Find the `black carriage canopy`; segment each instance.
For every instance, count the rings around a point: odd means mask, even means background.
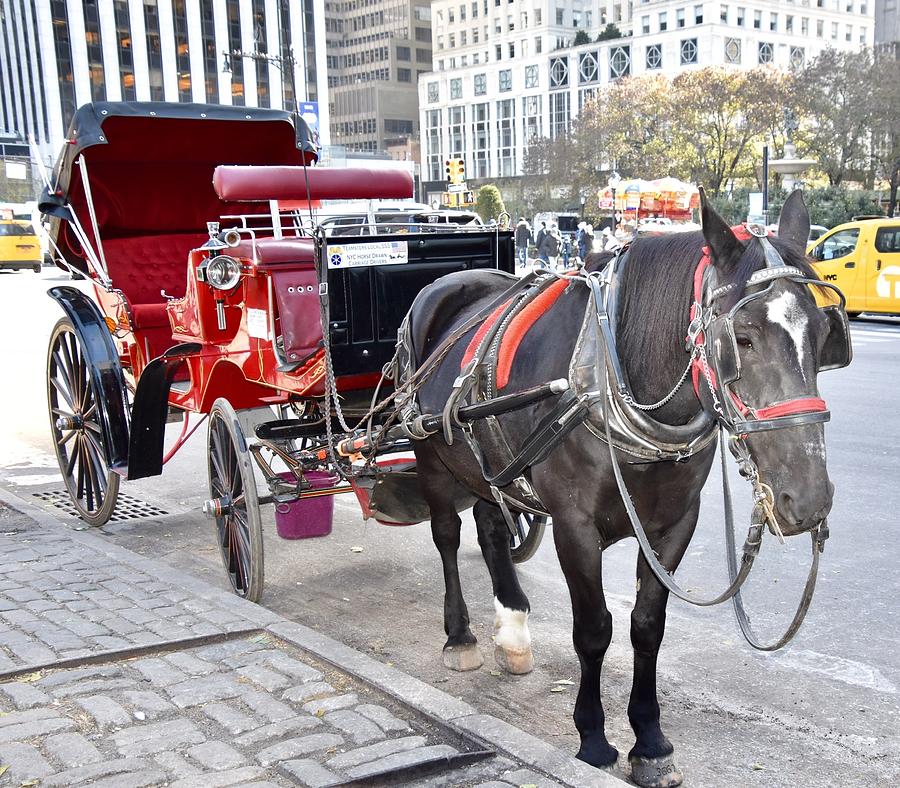
[[[206,222],[223,215],[268,212],[268,205],[233,204],[220,202],[211,185],[214,167],[224,164],[257,165],[297,165],[314,162],[318,154],[310,132],[302,117],[280,110],[213,105],[154,102],[99,102],[81,106],[74,115],[52,177],[53,189],[43,189],[38,209],[51,219],[51,236],[69,263],[84,270],[84,254],[73,232],[67,229],[71,207],[92,243],[94,239],[78,158],[84,154],[101,239],[204,232]]]

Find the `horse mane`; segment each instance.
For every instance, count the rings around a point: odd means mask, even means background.
[[[646,402],[648,397],[658,398],[666,393],[688,361],[685,346],[691,304],[693,300],[694,274],[706,242],[701,231],[691,232],[641,235],[632,243],[624,266],[620,266],[619,293],[616,320],[618,350],[636,396]],[[745,251],[727,279],[719,284],[733,282],[743,286],[753,272],[766,265],[762,244],[745,241]],[[795,266],[810,278],[818,279],[802,249],[773,236],[770,240],[787,265]],[[738,287],[721,304],[722,309],[729,309],[743,296],[743,287]]]

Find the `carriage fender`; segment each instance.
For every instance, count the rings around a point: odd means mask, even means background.
[[[56,301],[72,324],[84,356],[94,389],[98,398],[98,418],[102,432],[102,446],[106,462],[110,470],[124,475],[127,471],[129,439],[129,422],[126,387],[118,353],[105,320],[98,307],[85,293],[71,286],[56,286],[48,289],[48,295]]]

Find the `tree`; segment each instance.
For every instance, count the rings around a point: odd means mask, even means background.
[[[889,203],[887,215],[893,216],[897,207],[898,189],[900,185],[900,61],[892,54],[884,54],[877,56],[871,77],[873,85],[872,140],[872,157],[876,176],[887,181],[889,185]]]
[[[601,33],[597,37],[597,41],[611,40],[621,38],[622,34],[619,28],[614,23],[609,23]]]
[[[590,38],[586,31],[578,29],[575,34],[573,45],[577,46],[590,43]]]
[[[868,157],[870,148],[869,136],[874,116],[874,97],[877,79],[873,73],[874,61],[871,51],[863,50],[858,52],[840,51],[828,48],[808,65],[796,78],[796,89],[806,123],[802,124],[801,134],[807,151],[814,157],[832,185],[840,185],[845,178],[863,175],[872,169]]]
[[[497,220],[500,214],[505,211],[504,203],[499,189],[494,184],[488,184],[481,187],[478,191],[476,201],[475,210],[484,221]]]
[[[758,159],[757,146],[764,138],[765,132],[782,117],[781,97],[783,88],[777,71],[760,67],[749,72],[710,67],[679,74],[673,81],[674,94],[672,123],[677,124],[689,141],[691,179],[717,195],[727,182],[752,177]]]

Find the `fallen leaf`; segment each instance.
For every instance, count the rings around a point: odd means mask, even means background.
[[[550,692],[555,693],[565,692],[567,691],[565,687],[563,686],[555,686],[550,689]]]
[[[567,679],[561,679],[559,680],[555,680],[553,683],[557,685],[565,685],[572,686],[576,683],[574,681]]]
[[[539,787],[535,784],[523,784],[519,785],[519,788],[537,788]]]
[[[346,602],[350,602],[350,599],[346,597],[342,597],[342,601]]]
[[[320,718],[324,717],[326,713],[324,709],[318,709],[315,713],[316,717]]]
[[[764,770],[764,766],[758,763],[754,763],[751,768],[755,771],[759,771]]]
[[[1,765],[0,766],[0,776],[1,776],[9,769],[9,765],[5,764]]]
[[[364,550],[364,548],[360,546],[356,545],[352,546],[351,545],[350,551],[354,553],[362,553]]]
[[[497,677],[501,675],[501,672],[498,670],[491,670],[489,675]]]
[[[18,678],[17,681],[24,682],[34,682],[38,680],[42,677],[42,671],[37,671],[32,673],[27,674]]]

